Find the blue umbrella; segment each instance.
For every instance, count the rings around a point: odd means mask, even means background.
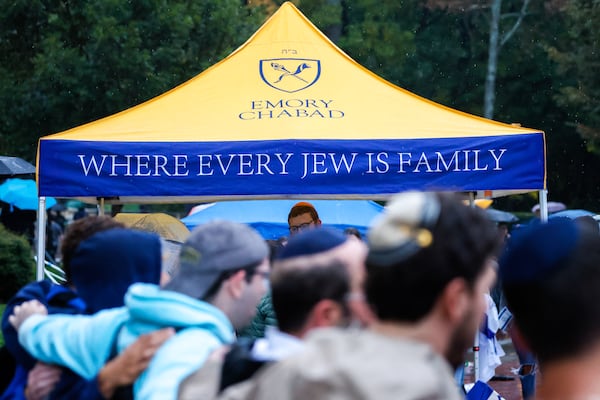
[[[548,217],[549,219],[558,218],[566,218],[573,219],[584,216],[593,216],[596,214],[592,212],[582,209],[568,209],[566,210],[565,210],[550,214]]]
[[[494,209],[490,207],[484,210],[488,216],[493,222],[500,223],[513,223],[518,221],[519,219],[517,216],[509,212],[500,210]]]
[[[38,206],[38,192],[36,182],[33,180],[15,178],[11,179],[8,179],[0,185],[0,200],[10,205],[12,211],[12,207],[16,207],[22,210],[37,210]],[[46,209],[56,204],[56,200],[52,197],[46,197]]]
[[[358,229],[361,235],[365,236],[373,219],[383,211],[384,207],[372,201],[364,200],[244,200],[242,201],[227,201],[209,204],[198,207],[198,211],[182,219],[183,223],[191,230],[196,226],[214,219],[225,219],[248,224],[254,228],[266,239],[276,239],[280,237],[289,235],[287,216],[293,205],[301,201],[308,201],[315,207],[323,224],[341,229],[352,227]]]

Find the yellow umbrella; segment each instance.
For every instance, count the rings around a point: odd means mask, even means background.
[[[481,199],[475,199],[474,201],[475,205],[483,209],[486,209],[492,204],[493,200],[491,199],[483,198]]]
[[[478,207],[484,209],[486,209],[492,204],[493,200],[491,199],[486,198],[482,198],[480,199],[476,199],[474,200],[474,204]],[[467,205],[469,204],[469,201],[467,200],[462,201]]]
[[[119,213],[114,216],[114,219],[124,224],[128,227],[156,233],[164,239],[175,242],[182,243],[186,240],[190,233],[189,229],[178,219],[170,215],[163,213]]]

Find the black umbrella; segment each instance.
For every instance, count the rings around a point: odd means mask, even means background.
[[[16,157],[4,156],[0,156],[0,177],[10,177],[18,175],[22,175],[33,174],[36,170],[35,166],[24,160],[20,158]]]
[[[509,212],[499,210],[491,208],[487,208],[485,211],[491,220],[497,223],[513,223],[519,221],[518,217],[513,214]]]

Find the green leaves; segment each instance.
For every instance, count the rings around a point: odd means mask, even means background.
[[[4,118],[0,124],[0,151],[33,160],[38,137],[60,131],[118,112],[156,96],[189,79],[227,55],[246,40],[261,24],[265,16],[236,0],[174,1],[167,2],[155,0],[128,2],[117,0],[83,0],[75,2],[44,1],[18,1],[0,9],[0,86],[0,110]]]
[[[557,64],[557,72],[572,78],[563,83],[554,96],[557,103],[568,111],[570,124],[576,127],[577,132],[585,139],[588,150],[600,155],[600,92],[600,50],[600,29],[600,2],[593,0],[571,0],[567,3],[566,14],[566,34],[564,40],[548,48],[548,54]]]
[[[2,266],[0,270],[0,302],[4,303],[10,299],[23,286],[32,280],[35,263],[31,255],[32,253],[31,246],[25,237],[14,233],[10,231],[0,224],[0,262]]]

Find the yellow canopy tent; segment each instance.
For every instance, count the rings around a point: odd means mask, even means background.
[[[185,202],[240,198],[359,198],[382,199],[393,193],[409,189],[477,192],[478,198],[545,189],[545,149],[543,132],[488,120],[451,109],[417,96],[386,81],[359,65],[332,43],[289,2],[284,4],[248,41],[226,58],[189,81],[164,94],[132,108],[100,120],[40,139],[38,151],[38,177],[41,196],[74,197],[95,201],[99,197],[115,202]]]

